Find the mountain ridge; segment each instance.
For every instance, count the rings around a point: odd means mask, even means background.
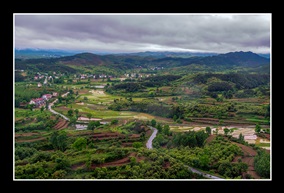
[[[115,55],[117,54],[101,55],[95,54],[88,52],[81,53],[70,56],[67,56],[55,58],[25,59],[27,60],[20,59],[16,59],[16,68],[20,66],[31,65],[36,64],[51,65],[53,64],[66,66],[70,67],[75,66],[102,66],[114,69],[119,69],[123,70],[128,69],[139,67],[145,68],[150,67],[161,67],[168,68],[180,66],[185,66],[193,64],[207,65],[212,66],[218,65],[229,66],[243,66],[254,67],[264,65],[270,63],[270,59],[260,56],[256,53],[239,51],[240,52],[228,52],[228,53],[202,57],[200,56],[196,56],[188,58],[171,57],[157,58],[148,56],[126,55]]]

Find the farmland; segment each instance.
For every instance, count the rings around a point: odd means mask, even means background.
[[[270,161],[268,157],[271,151],[270,104],[270,87],[268,73],[250,73],[254,68],[245,67],[246,73],[238,72],[238,68],[220,67],[222,73],[218,72],[212,73],[203,68],[199,72],[183,74],[181,69],[186,68],[181,66],[170,67],[172,74],[167,70],[158,70],[154,76],[148,68],[128,69],[128,73],[116,72],[102,68],[109,76],[97,72],[100,67],[89,68],[78,66],[74,67],[77,73],[65,73],[55,72],[60,77],[42,86],[37,86],[41,81],[31,79],[37,72],[32,71],[25,74],[25,81],[15,82],[14,135],[15,149],[14,162],[16,179],[192,179],[196,180],[208,178],[188,169],[189,166],[211,175],[217,176],[223,179],[270,179]],[[153,141],[153,149],[147,149],[146,144],[152,133],[151,126],[158,130],[157,134]],[[39,106],[29,102],[35,99],[47,94],[52,97]],[[51,109],[60,114],[55,114],[47,107],[52,103]],[[52,76],[53,72],[42,72]],[[72,63],[67,65],[72,68]]]

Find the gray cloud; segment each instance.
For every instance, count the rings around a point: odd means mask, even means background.
[[[101,15],[103,14],[95,15],[39,15],[15,14],[15,48],[39,48],[96,51],[105,51],[128,52],[145,51],[149,50],[198,51],[223,52],[236,51],[251,51],[259,53],[268,53],[270,50],[270,30],[271,14],[263,14],[231,15],[227,14],[195,15],[176,14],[128,15],[117,14]]]

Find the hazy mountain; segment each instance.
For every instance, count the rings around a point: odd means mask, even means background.
[[[164,58],[168,57],[177,58],[189,58],[197,56],[199,56],[203,57],[208,56],[217,55],[217,53],[205,53],[197,52],[199,53],[193,52],[169,52],[171,51],[155,52],[147,51],[145,52],[129,53],[125,53],[115,54],[118,55],[132,56],[134,55],[144,57]]]
[[[264,64],[268,64],[270,61],[270,60],[252,52],[245,52],[241,51],[239,52],[230,52],[225,54],[221,54],[214,56],[210,56],[202,58],[198,60],[198,63],[202,64],[211,65],[234,65],[255,66]]]
[[[189,58],[174,58],[170,57],[157,59],[151,62],[153,64],[160,67],[162,66],[167,67],[180,66],[184,66],[192,64],[216,65],[222,65],[233,66],[231,65],[240,66],[256,66],[265,64],[269,64],[270,60],[266,58],[260,56],[254,53],[250,52],[244,52],[240,51],[242,52],[233,52],[211,56],[203,57],[199,57],[197,56]]]
[[[184,66],[192,64],[214,65],[231,66],[245,66],[254,67],[266,64],[269,64],[270,60],[251,52],[233,52],[211,56],[202,57],[198,56],[193,56],[189,58],[168,57],[162,58],[158,58],[148,56],[126,55],[119,55],[115,54],[111,55],[100,55],[89,53],[84,53],[56,58],[27,59],[26,60],[16,59],[16,68],[20,69],[24,69],[28,66],[37,65],[56,65],[68,67],[77,66],[103,66],[108,68],[124,70],[139,67],[163,67],[167,68],[179,66]]]

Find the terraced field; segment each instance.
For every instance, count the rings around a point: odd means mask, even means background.
[[[64,129],[68,127],[68,121],[64,119],[62,119],[60,118],[58,123],[54,126],[54,129],[59,130]]]

